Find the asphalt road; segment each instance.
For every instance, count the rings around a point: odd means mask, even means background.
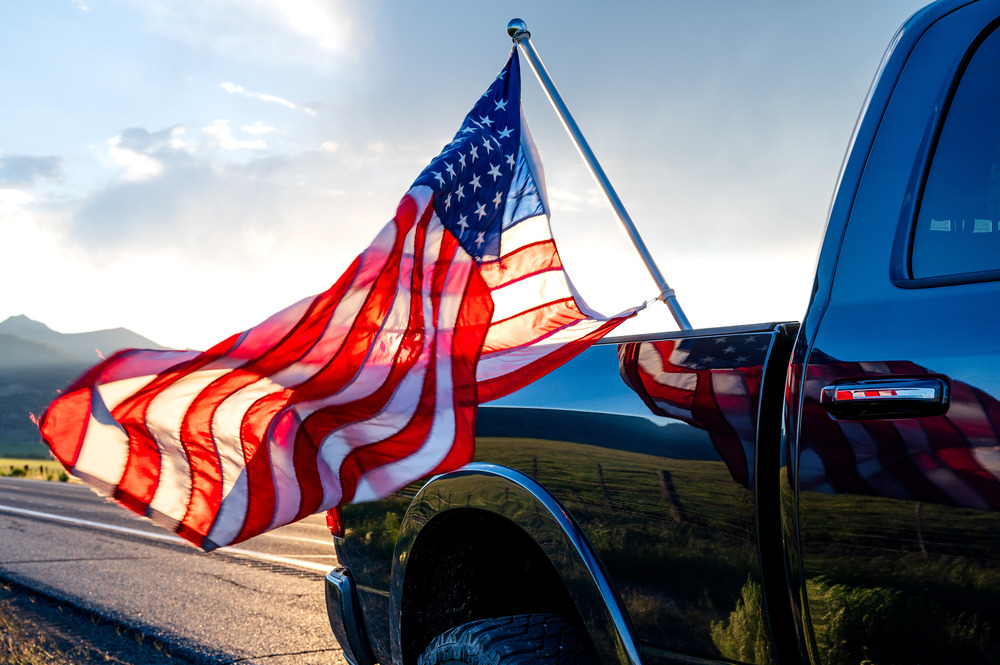
[[[259,663],[269,665],[346,663],[326,620],[323,577],[337,562],[323,516],[317,516],[208,555],[186,544],[160,528],[100,498],[82,485],[0,477],[0,577],[158,640],[180,656],[202,663]]]

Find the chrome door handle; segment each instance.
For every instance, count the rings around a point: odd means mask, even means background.
[[[821,392],[820,403],[836,418],[852,419],[869,418],[900,418],[939,415],[947,411],[949,400],[948,384],[944,379],[923,377],[910,379],[872,379],[834,384],[824,387]]]

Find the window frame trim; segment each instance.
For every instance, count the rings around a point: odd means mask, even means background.
[[[908,289],[915,289],[976,283],[1000,281],[1000,266],[996,269],[916,278],[912,272],[912,256],[916,232],[916,217],[921,205],[929,174],[942,132],[954,99],[970,63],[985,41],[995,35],[1000,39],[1000,17],[988,24],[976,37],[967,49],[952,77],[950,85],[940,94],[935,106],[936,110],[929,121],[920,142],[918,154],[922,157],[916,161],[911,172],[892,245],[890,260],[890,279],[895,286]]]

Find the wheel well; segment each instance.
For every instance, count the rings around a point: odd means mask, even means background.
[[[479,619],[540,612],[560,614],[579,621],[579,614],[558,572],[541,549],[525,531],[509,520],[484,510],[460,508],[443,512],[432,519],[421,531],[408,555],[400,609],[400,637],[404,664],[412,664],[432,639],[452,627]]]

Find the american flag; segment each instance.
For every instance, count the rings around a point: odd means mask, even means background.
[[[133,511],[146,516],[206,550],[235,543],[342,503],[381,498],[424,476],[458,468],[472,458],[477,404],[516,390],[563,363],[609,332],[633,312],[607,319],[591,313],[574,294],[550,233],[542,169],[521,112],[517,50],[465,119],[455,137],[426,168],[403,197],[393,218],[329,291],[301,301],[204,352],[131,350],[118,353],[83,375],[52,403],[40,422],[43,439],[71,473]]]
[[[620,368],[623,379],[644,401],[653,413],[677,419],[706,431],[735,481],[749,488],[753,481],[757,417],[763,366],[770,340],[763,334],[740,334],[731,336],[686,338],[673,340],[628,343],[619,346]]]

